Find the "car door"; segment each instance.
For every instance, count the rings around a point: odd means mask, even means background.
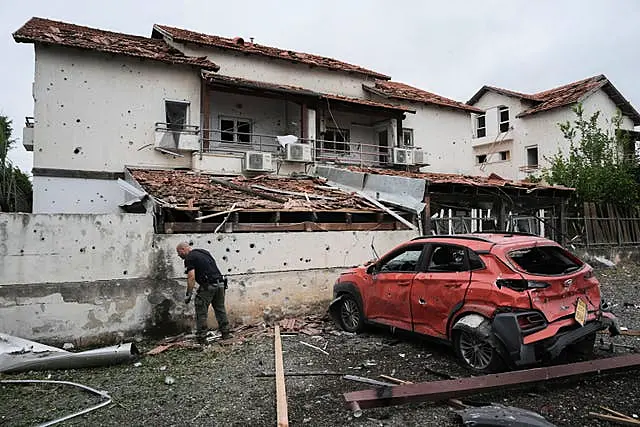
[[[470,283],[471,273],[469,262],[469,253],[466,247],[457,245],[434,243],[430,245],[424,266],[424,271],[418,272],[414,278],[411,290],[410,303],[413,319],[413,330],[419,333],[442,338],[446,338],[447,324],[448,319],[455,306],[463,302],[466,291]]]
[[[395,251],[382,259],[372,268],[372,283],[370,289],[366,296],[367,301],[365,303],[367,320],[408,330],[412,330],[412,318],[409,298],[411,290],[411,286],[420,264],[423,258],[424,244],[412,244]]]

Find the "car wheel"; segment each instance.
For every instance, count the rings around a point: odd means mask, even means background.
[[[341,328],[348,332],[358,332],[362,330],[364,325],[364,319],[361,307],[353,296],[345,294],[340,301],[339,309],[338,311],[339,317],[338,317]]]
[[[467,327],[461,328],[455,331],[453,344],[457,355],[461,363],[468,369],[477,373],[485,374],[499,372],[504,369],[504,363],[500,355],[491,342],[490,337],[491,332],[483,329],[484,324],[476,328]]]

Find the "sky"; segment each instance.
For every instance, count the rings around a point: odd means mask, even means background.
[[[14,136],[18,141],[9,158],[24,171],[31,172],[32,156],[21,145],[24,117],[33,115],[32,85],[34,69],[33,45],[14,43],[11,35],[32,16],[36,16],[125,33],[150,36],[153,24],[158,23],[228,37],[255,38],[256,43],[332,57],[392,76],[393,80],[409,84],[465,103],[484,83],[522,92],[536,92],[599,74],[605,74],[636,109],[640,109],[640,0],[438,0],[341,0],[322,0],[315,2],[307,0],[245,0],[236,2],[207,0],[108,0],[40,0],[20,1],[0,0],[0,113],[13,120]]]

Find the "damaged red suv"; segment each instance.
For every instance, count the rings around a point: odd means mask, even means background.
[[[478,234],[420,237],[400,245],[374,262],[342,274],[334,285],[334,297],[329,310],[343,329],[350,332],[360,331],[367,323],[381,324],[445,340],[452,345],[462,364],[475,372],[486,373],[537,363],[555,358],[564,352],[584,355],[592,352],[597,331],[608,329],[613,336],[619,332],[615,316],[603,309],[599,284],[591,267],[553,241],[532,235],[519,233]]]

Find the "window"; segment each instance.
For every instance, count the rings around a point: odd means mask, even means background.
[[[413,147],[414,145],[414,134],[413,129],[405,128],[403,128],[403,146],[406,147]]]
[[[527,166],[531,168],[537,168],[538,166],[538,147],[536,146],[531,146],[533,147],[528,147],[526,148],[527,160]]]
[[[501,133],[503,132],[507,132],[509,129],[509,111],[508,107],[500,107],[499,110],[499,129]]]
[[[428,271],[433,272],[453,272],[468,271],[466,249],[463,247],[447,245],[436,245],[433,248],[428,266]]]
[[[487,115],[484,114],[476,116],[476,137],[478,138],[485,137],[486,135],[486,116]]]
[[[469,250],[468,252],[469,256],[469,261],[470,269],[472,270],[476,270],[483,269],[486,267],[485,266],[479,255],[474,251],[473,250]]]
[[[165,101],[165,108],[167,128],[173,131],[183,131],[188,123],[188,110],[190,104],[186,102],[172,101]]]
[[[250,119],[222,118],[220,118],[220,137],[221,141],[226,142],[247,143],[251,143],[252,126],[252,122]]]
[[[417,270],[421,255],[423,250],[423,246],[417,246],[415,247],[411,247],[400,253],[392,256],[392,258],[383,262],[379,268],[379,272],[413,272]]]
[[[565,250],[559,247],[553,246],[537,246],[513,251],[508,254],[509,258],[515,262],[520,269],[530,274],[551,275],[556,275],[567,274],[576,271],[582,267],[583,263]]]
[[[348,129],[331,128],[327,128],[324,134],[323,148],[330,150],[335,151],[336,154],[348,154],[350,150],[350,146],[349,144],[350,138],[350,134]]]
[[[510,151],[508,150],[504,150],[506,151],[500,151],[499,156],[500,154],[500,160],[502,161],[506,161],[510,160]]]
[[[487,162],[487,155],[485,154],[481,154],[483,155],[477,155],[476,158],[476,163],[478,164],[482,164]]]

